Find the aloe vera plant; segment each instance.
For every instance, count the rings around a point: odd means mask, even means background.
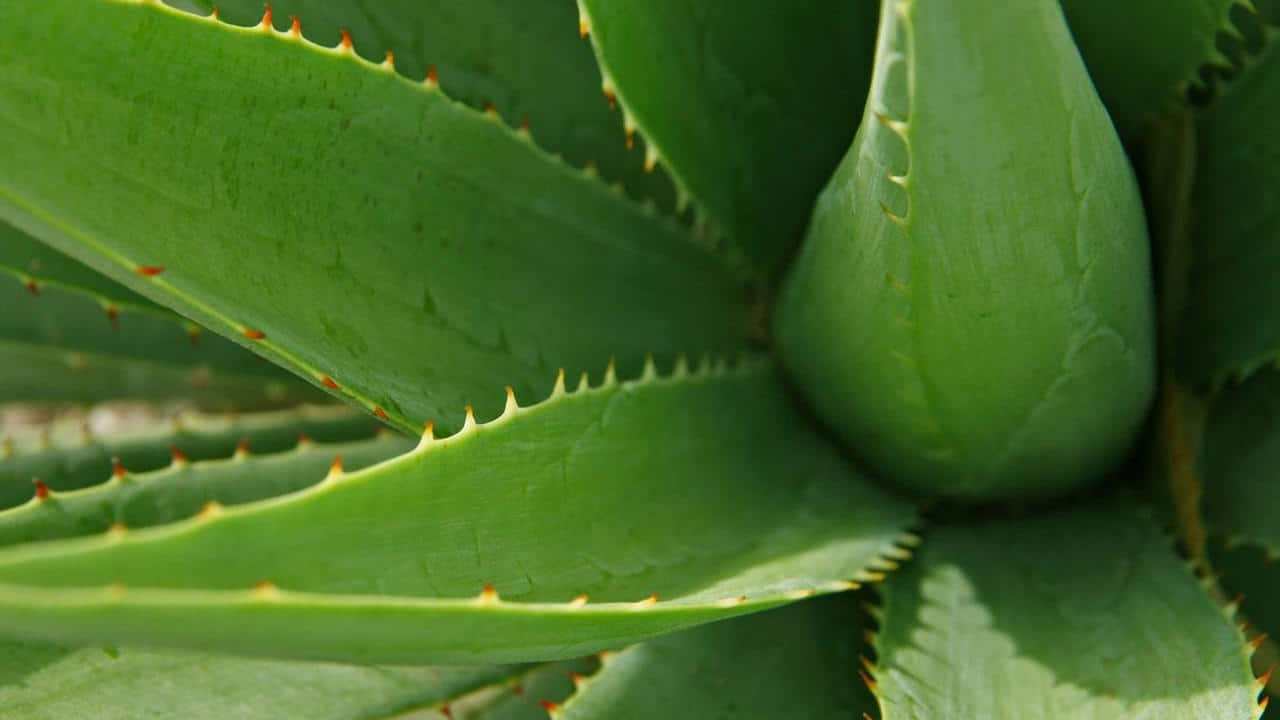
[[[6,717],[597,718],[1259,718],[1265,710],[1280,587],[1272,470],[1280,447],[1280,332],[1271,318],[1280,238],[1280,69],[1271,4],[1181,1],[743,0],[281,0],[264,9],[259,0],[48,0],[0,5],[0,260],[0,400],[21,413],[114,400],[187,410],[124,433],[71,422],[18,422],[0,449],[0,704]]]

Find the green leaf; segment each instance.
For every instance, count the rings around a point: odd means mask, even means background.
[[[135,720],[139,718],[183,718],[187,720],[278,720],[285,717],[312,720],[380,720],[418,709],[437,708],[491,688],[500,691],[523,678],[530,668],[515,666],[467,667],[367,667],[318,663],[287,662],[125,648],[108,652],[100,648],[66,649],[46,644],[0,644],[0,702],[10,720],[58,720],[87,717],[103,720]]]
[[[1148,513],[1123,501],[1022,519],[989,521],[979,525],[936,528],[914,562],[892,577],[885,586],[875,674],[884,720],[955,718],[1127,719],[1142,717],[1195,720],[1255,718],[1257,687],[1249,667],[1249,652],[1239,631],[1213,602]]]
[[[1280,554],[1280,524],[1272,515],[1272,509],[1280,507],[1280,487],[1277,483],[1277,469],[1280,465],[1280,372],[1266,368],[1241,384],[1225,387],[1212,399],[1204,428],[1199,466],[1204,492],[1202,506],[1205,522],[1210,532],[1231,542],[1246,542],[1260,545],[1275,554]]]
[[[8,223],[0,222],[0,272],[8,271],[17,275],[25,286],[35,282],[37,292],[41,286],[51,283],[74,289],[79,289],[97,297],[105,303],[160,310],[161,306],[37,240]]]
[[[784,285],[772,324],[784,362],[820,416],[882,476],[911,489],[972,502],[998,497],[1053,495],[1097,480],[1125,455],[1141,430],[1155,387],[1155,324],[1149,250],[1141,197],[1129,162],[1081,63],[1056,0],[969,3],[885,1],[872,90],[858,135],[836,174],[818,200],[804,245]]]
[[[252,410],[295,405],[303,401],[323,400],[325,396],[264,359],[223,338],[204,334],[199,327],[165,310],[130,304],[118,304],[114,299],[67,286],[45,282],[30,275],[4,272],[0,267],[0,298],[11,311],[0,314],[0,357],[10,360],[0,364],[0,400],[7,402],[94,402],[126,398],[152,401],[185,400],[216,410]]]
[[[652,718],[702,720],[713,718],[868,718],[875,703],[856,673],[860,646],[864,645],[862,615],[852,594],[840,594],[666,636],[603,657],[602,670],[584,682],[556,717],[565,720],[648,720]]]
[[[570,657],[872,580],[902,551],[915,512],[863,478],[793,410],[781,380],[770,366],[752,362],[733,370],[715,367],[658,380],[650,369],[641,380],[562,393],[532,408],[517,408],[512,397],[502,418],[442,440],[425,440],[418,450],[364,471],[343,475],[287,497],[212,512],[163,528],[24,546],[0,554],[0,632],[67,643],[102,642],[146,643],[215,651],[366,662],[499,662]]]
[[[616,96],[630,125],[650,142],[651,161],[667,166],[681,191],[693,197],[715,227],[760,267],[776,271],[799,241],[814,198],[835,167],[853,135],[867,92],[875,34],[875,0],[749,0],[727,3],[668,0],[625,1],[579,0],[578,4],[604,74],[605,93]]]
[[[580,39],[574,3],[568,1],[532,2],[521,0],[381,0],[375,4],[356,0],[277,0],[271,3],[275,27],[289,28],[291,16],[298,17],[303,33],[314,42],[330,46],[339,44],[341,28],[349,28],[357,52],[370,61],[379,62],[392,50],[396,71],[414,80],[422,80],[433,66],[444,93],[481,111],[491,106],[513,128],[527,121],[535,142],[551,152],[561,153],[573,166],[595,165],[607,182],[621,181],[633,198],[657,200],[664,209],[674,209],[674,188],[665,173],[644,172],[644,150],[626,143],[621,114],[610,108],[600,93],[601,78],[589,45]],[[216,5],[223,20],[242,25],[257,25],[263,17],[262,0],[202,0],[207,11]]]
[[[1268,695],[1273,703],[1280,687],[1273,672],[1280,658],[1274,638],[1280,638],[1280,566],[1276,565],[1276,552],[1248,543],[1225,544],[1211,541],[1209,548],[1213,571],[1224,590],[1235,598],[1232,605],[1238,605],[1246,621],[1243,628],[1251,637],[1251,645],[1256,648],[1253,659],[1253,667],[1266,681]],[[1276,714],[1273,709],[1262,716],[1267,719],[1275,718]]]
[[[1242,0],[1129,0],[1122,2],[1107,0],[1062,0],[1062,6],[1091,76],[1119,131],[1127,139],[1135,139],[1156,116],[1185,102],[1185,95],[1189,87],[1200,83],[1199,71],[1206,66],[1230,67],[1230,62],[1217,48],[1219,36],[1238,35],[1230,16],[1233,7],[1243,4]]]
[[[1193,195],[1192,264],[1175,361],[1182,376],[1190,382],[1206,384],[1221,381],[1229,376],[1244,377],[1280,355],[1280,324],[1262,309],[1280,306],[1280,284],[1274,282],[1280,270],[1280,207],[1273,199],[1280,184],[1280,56],[1275,37],[1251,66],[1241,73],[1199,117],[1198,158]]]
[[[326,477],[326,472],[356,471],[413,449],[412,441],[386,432],[370,440],[333,444],[300,443],[294,451],[262,456],[239,454],[229,459],[192,463],[184,455],[177,455],[169,467],[148,473],[126,473],[94,486],[64,493],[45,491],[21,506],[0,512],[0,546],[102,533],[114,527],[138,528],[169,523],[193,516],[208,504],[233,505],[279,496],[314,485]]]
[[[102,483],[112,477],[114,457],[132,474],[154,471],[170,463],[175,447],[191,461],[230,457],[239,445],[261,454],[281,452],[294,446],[302,435],[320,442],[342,442],[371,437],[377,425],[361,414],[344,407],[306,407],[246,415],[208,415],[186,412],[163,424],[122,434],[95,435],[80,428],[51,429],[46,443],[33,447],[7,441],[0,455],[0,509],[26,502],[33,494],[32,478],[38,478],[54,491],[69,491]]]
[[[742,348],[749,323],[740,285],[720,260],[692,243],[684,228],[644,211],[587,175],[558,162],[505,125],[339,48],[327,50],[275,30],[237,28],[138,0],[50,0],[36,13],[5,4],[0,13],[8,38],[0,54],[0,214],[130,286],[275,360],[415,432],[429,419],[457,428],[467,401],[485,418],[501,410],[495,391],[507,383],[525,396],[546,394],[546,380],[557,366],[575,373],[616,356],[622,372],[638,372],[647,351],[660,358]],[[144,265],[166,268],[153,278],[137,273]]]

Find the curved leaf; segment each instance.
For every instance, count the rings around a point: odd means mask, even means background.
[[[1212,399],[1205,424],[1199,463],[1204,489],[1202,504],[1205,522],[1210,532],[1233,542],[1249,542],[1268,548],[1271,553],[1280,555],[1280,525],[1270,511],[1280,505],[1280,371],[1268,369],[1259,372],[1242,384],[1225,388]]]
[[[578,4],[603,71],[606,95],[615,96],[631,125],[650,142],[651,161],[667,166],[680,189],[697,200],[709,220],[757,265],[775,271],[798,243],[814,199],[849,145],[866,99],[875,39],[877,3],[873,0],[748,0],[730,3],[711,3],[692,0],[647,0],[643,2],[579,0]]]
[[[1122,2],[1107,0],[1062,0],[1062,6],[1082,55],[1098,90],[1122,136],[1134,139],[1154,117],[1185,101],[1185,94],[1189,87],[1198,83],[1200,68],[1211,64],[1226,68],[1231,62],[1217,50],[1219,36],[1239,34],[1229,17],[1233,7],[1244,4],[1239,0],[1129,0]]]
[[[664,172],[644,172],[644,150],[626,142],[621,116],[600,96],[600,74],[589,46],[580,40],[575,5],[571,0],[532,2],[524,0],[381,0],[375,4],[357,0],[276,0],[271,3],[274,24],[281,29],[289,28],[291,17],[297,17],[307,38],[330,47],[339,43],[341,28],[348,28],[356,51],[370,61],[379,62],[392,50],[397,72],[417,81],[433,71],[446,94],[480,110],[491,107],[514,128],[526,122],[536,143],[579,167],[594,165],[605,180],[621,182],[633,198],[655,200],[665,209],[674,209],[674,186]],[[217,7],[223,20],[243,25],[258,25],[263,15],[262,0],[201,0],[207,11]]]
[[[337,477],[285,498],[208,512],[173,526],[14,548],[0,557],[0,632],[73,643],[98,641],[148,643],[253,654],[375,662],[497,662],[570,657],[876,579],[887,555],[898,556],[914,511],[861,478],[790,406],[784,387],[770,366],[752,363],[731,371],[717,368],[619,384],[613,380],[521,410],[512,397],[502,418],[442,440],[426,440],[417,451],[366,470]]]
[[[544,393],[550,369],[600,367],[615,354],[623,371],[637,372],[647,351],[666,359],[678,354],[741,349],[749,322],[740,287],[718,258],[692,244],[683,228],[649,213],[535,148],[526,137],[446,97],[429,83],[415,83],[354,56],[346,46],[323,49],[287,32],[230,26],[138,0],[50,0],[36,14],[7,4],[0,7],[0,23],[8,32],[0,57],[0,215],[23,221],[39,238],[320,384],[415,432],[427,418],[457,428],[467,401],[485,418],[501,410],[493,390],[509,384],[526,396]],[[165,272],[147,277],[140,270],[154,265]]]
[[[604,657],[601,671],[584,681],[562,709],[551,713],[553,718],[568,720],[648,720],[652,718],[700,720],[711,718],[869,718],[875,702],[857,675],[859,651],[864,642],[860,610],[850,593],[797,603],[791,606],[665,636]]]
[[[136,720],[140,718],[183,718],[189,720],[279,720],[284,717],[311,720],[380,720],[418,709],[443,706],[489,688],[503,689],[529,671],[520,666],[460,667],[372,667],[248,659],[128,648],[107,652],[100,648],[70,649],[34,644],[0,644],[0,703],[11,720],[60,720],[87,717],[103,720]]]
[[[935,529],[914,562],[890,578],[885,587],[875,675],[884,720],[959,718],[1128,719],[1142,717],[1195,720],[1238,720],[1256,716],[1258,686],[1251,673],[1244,639],[1185,566],[1149,514],[1121,501],[1107,505],[1072,509],[1045,516]]]
[[[1280,273],[1280,206],[1274,199],[1280,180],[1280,52],[1274,38],[1253,65],[1223,89],[1221,96],[1198,119],[1198,157],[1192,201],[1194,224],[1191,237],[1192,263],[1175,360],[1181,376],[1191,382],[1206,384],[1220,381],[1229,376],[1244,377],[1280,355],[1280,323],[1264,309],[1280,306],[1280,284],[1274,281]]]
[[[239,445],[260,454],[280,452],[292,447],[304,436],[322,442],[336,443],[371,437],[377,426],[363,415],[345,407],[304,407],[294,409],[240,416],[185,413],[160,426],[127,433],[98,436],[83,431],[51,433],[47,445],[36,447],[8,446],[0,456],[0,508],[7,508],[28,500],[33,494],[32,479],[38,478],[54,491],[69,491],[106,482],[113,474],[113,458],[118,459],[122,467],[133,473],[154,471],[170,463],[173,449],[177,449],[191,461],[230,457]]]
[[[292,493],[320,482],[331,467],[353,472],[413,449],[412,441],[386,432],[370,440],[332,444],[300,443],[293,452],[258,456],[237,453],[233,458],[192,464],[185,456],[177,455],[169,467],[149,473],[119,475],[92,487],[61,493],[44,489],[24,505],[0,512],[0,546],[102,533],[117,525],[134,528],[165,524],[192,517],[210,502],[230,506]]]
[[[0,364],[0,400],[11,402],[93,402],[126,398],[152,401],[187,400],[208,409],[249,410],[295,405],[303,401],[323,400],[325,396],[264,359],[218,336],[207,337],[198,327],[164,310],[117,303],[111,298],[6,272],[0,267],[0,298],[11,311],[0,313],[0,355],[7,355],[12,361]]]

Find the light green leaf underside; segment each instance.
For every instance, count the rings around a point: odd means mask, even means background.
[[[776,605],[872,579],[900,555],[915,512],[858,475],[792,408],[781,380],[767,364],[751,362],[734,370],[721,367],[586,389],[522,410],[511,405],[500,419],[421,446],[420,450],[284,498],[231,508],[163,528],[15,548],[0,555],[0,632],[70,642],[146,643],[215,651],[366,662],[496,662],[565,658]],[[480,593],[489,584],[502,599]],[[279,589],[254,588],[265,580]]]
[[[1261,545],[1280,556],[1280,523],[1271,510],[1280,506],[1280,371],[1269,368],[1257,373],[1244,383],[1225,387],[1213,398],[1205,424],[1199,467],[1204,492],[1202,503],[1205,522],[1210,533],[1234,542],[1247,542]]]
[[[45,498],[32,497],[26,504],[0,512],[0,546],[102,533],[117,524],[133,529],[164,524],[192,517],[210,502],[233,505],[284,495],[319,483],[335,461],[346,471],[356,471],[406,452],[414,446],[410,439],[384,432],[371,440],[332,444],[300,443],[294,451],[269,455],[239,456],[230,459],[193,463],[178,458],[166,469],[140,474],[130,473],[87,488],[64,493],[52,492]]]
[[[1211,383],[1230,376],[1243,377],[1280,355],[1280,322],[1262,309],[1280,306],[1280,205],[1275,202],[1276,188],[1280,187],[1280,51],[1274,37],[1265,50],[1198,118],[1198,157],[1193,197],[1192,264],[1176,359],[1181,376],[1192,382]]]
[[[246,415],[208,415],[186,412],[158,426],[122,434],[102,435],[87,434],[79,427],[51,427],[46,446],[32,447],[13,442],[0,457],[0,508],[8,508],[28,500],[33,494],[32,479],[39,478],[55,491],[69,491],[104,483],[112,476],[112,458],[118,458],[125,469],[137,474],[157,470],[170,463],[174,447],[193,461],[230,457],[242,441],[255,454],[279,453],[298,444],[300,434],[322,443],[346,442],[373,436],[376,425],[365,416],[345,407],[302,407],[294,409]]]
[[[343,51],[325,49],[274,31],[237,28],[147,2],[51,0],[36,14],[10,5],[0,6],[0,22],[9,34],[0,59],[0,214],[117,279],[318,382],[329,375],[347,396],[415,432],[428,418],[456,428],[469,401],[483,418],[497,414],[496,390],[511,384],[523,397],[544,396],[553,369],[601,368],[614,355],[623,373],[637,373],[646,351],[661,357],[740,349],[748,322],[740,289],[719,259],[693,244],[683,229],[610,192],[600,182],[552,159],[509,128],[445,96]],[[147,280],[135,272],[138,265],[163,265],[165,273]]]
[[[600,92],[601,78],[589,45],[580,39],[573,0],[465,0],[380,0],[377,4],[355,0],[277,0],[272,3],[274,26],[287,30],[292,15],[298,17],[305,37],[325,46],[337,46],[343,26],[350,30],[356,52],[369,60],[382,63],[388,50],[393,51],[396,71],[419,82],[434,65],[442,89],[449,96],[482,111],[491,105],[513,128],[527,120],[536,143],[551,152],[560,153],[576,168],[594,164],[607,182],[621,182],[631,196],[639,200],[652,199],[666,210],[674,209],[674,186],[664,172],[645,173],[643,146],[627,147],[621,113],[611,109]],[[245,26],[259,24],[264,13],[261,0],[201,0],[207,11],[216,5],[223,20]]]
[[[1184,101],[1188,87],[1199,82],[1199,69],[1210,64],[1226,67],[1230,63],[1219,51],[1216,43],[1220,35],[1237,34],[1230,18],[1231,11],[1241,0],[1128,0],[1124,2],[1109,0],[1062,0],[1062,5],[1081,53],[1098,90],[1122,136],[1136,138],[1149,120]]]
[[[993,720],[1120,719],[1244,720],[1255,716],[1258,686],[1253,678],[1243,637],[1198,583],[1149,514],[1124,501],[1015,520],[990,520],[981,526],[936,528],[914,562],[889,579],[884,594],[875,676],[884,720],[986,718]]]
[[[862,718],[874,710],[874,700],[857,674],[859,651],[864,643],[862,615],[855,597],[848,593],[820,598],[659,638],[605,657],[601,671],[583,683],[557,717],[566,720],[706,720],[712,718]]]
[[[109,652],[99,648],[70,649],[47,645],[9,643],[0,646],[0,705],[10,720],[61,720],[92,717],[96,720],[138,720],[142,718],[182,718],[192,720],[384,720],[420,708],[440,706],[489,688],[501,690],[530,671],[521,666],[450,667],[367,667],[321,663],[288,662],[127,648]]]
[[[661,162],[719,230],[760,267],[776,271],[798,242],[815,196],[832,172],[853,136],[867,93],[875,35],[877,4],[874,0],[750,0],[731,3],[711,3],[688,0],[649,0],[645,2],[578,1],[608,87]]]
[[[33,280],[40,284],[51,283],[79,289],[114,304],[153,309],[161,312],[161,307],[150,300],[33,238],[16,227],[0,221],[0,271],[8,270],[19,275],[23,281]]]
[[[13,360],[0,364],[0,402],[95,402],[109,399],[188,400],[209,409],[248,410],[272,408],[325,399],[324,395],[266,360],[223,338],[203,331],[166,310],[115,304],[112,299],[71,287],[35,280],[32,276],[7,272],[0,266],[0,300],[9,311],[0,314],[0,358],[8,354]]]

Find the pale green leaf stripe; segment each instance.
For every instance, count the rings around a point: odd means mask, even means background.
[[[1148,512],[1122,501],[1013,520],[990,520],[980,525],[936,528],[914,562],[890,578],[884,587],[875,675],[884,720],[943,720],[958,719],[1024,720],[1160,718],[1164,720],[1245,720],[1256,716],[1258,686],[1249,668],[1249,651],[1239,630],[1202,588]]]
[[[1218,51],[1217,42],[1220,36],[1238,33],[1231,23],[1230,12],[1241,0],[1128,0],[1124,2],[1109,0],[1062,0],[1062,7],[1092,78],[1121,135],[1134,140],[1149,120],[1185,101],[1185,94],[1189,87],[1200,83],[1199,70],[1209,64],[1227,67],[1231,63]]]
[[[1230,376],[1243,377],[1280,356],[1280,321],[1265,309],[1280,306],[1280,206],[1275,201],[1275,191],[1280,185],[1280,165],[1274,160],[1280,152],[1280,52],[1273,29],[1269,45],[1198,118],[1198,156],[1192,202],[1192,263],[1175,362],[1181,375],[1188,381],[1202,383],[1218,382]]]
[[[649,141],[652,160],[666,166],[683,192],[691,195],[714,226],[760,267],[776,271],[798,242],[815,198],[844,153],[856,129],[869,85],[878,3],[873,0],[740,0],[736,2],[702,2],[695,0],[647,0],[643,2],[577,0],[603,72],[606,92],[615,94],[631,125]]]
[[[193,461],[230,457],[241,442],[255,454],[276,453],[295,446],[303,435],[314,441],[332,443],[368,438],[374,434],[377,425],[351,408],[302,406],[294,409],[242,415],[214,415],[186,412],[158,426],[122,434],[103,435],[61,430],[51,433],[47,446],[24,448],[21,443],[6,443],[0,454],[0,509],[23,503],[33,495],[32,479],[39,478],[55,491],[69,491],[105,482],[112,476],[112,458],[118,458],[124,468],[134,473],[154,471],[170,463],[174,447]]]
[[[1269,368],[1259,372],[1242,384],[1225,387],[1212,399],[1205,424],[1198,469],[1204,491],[1201,505],[1208,531],[1232,543],[1243,542],[1257,544],[1280,556],[1280,524],[1273,516],[1272,510],[1280,506],[1280,371]]]
[[[864,617],[855,596],[847,593],[798,603],[787,607],[669,635],[605,656],[601,671],[586,680],[554,718],[566,720],[706,720],[712,718],[770,718],[859,719],[873,712],[875,702],[858,676]]]
[[[364,471],[335,478],[294,495],[201,515],[173,526],[21,547],[0,554],[0,633],[70,642],[129,642],[241,653],[365,662],[466,663],[565,658],[776,605],[877,577],[888,556],[901,556],[915,512],[856,473],[795,411],[773,367],[752,361],[734,370],[716,367],[618,384],[616,379],[524,409],[511,403],[503,416]]]
[[[448,667],[367,667],[321,663],[288,662],[126,648],[109,653],[100,648],[69,649],[46,645],[9,643],[0,645],[0,704],[8,720],[67,720],[75,717],[102,720],[140,720],[146,718],[180,718],[192,720],[384,720],[415,709],[441,706],[486,689],[500,690],[521,679],[528,669],[518,666]]]
[[[325,49],[276,31],[237,28],[140,0],[50,0],[36,14],[10,4],[0,5],[0,22],[8,34],[0,56],[0,215],[138,290],[280,362],[318,384],[328,375],[344,394],[415,432],[428,418],[456,428],[469,401],[484,418],[501,410],[494,391],[510,384],[525,397],[544,396],[552,369],[600,368],[615,355],[623,372],[637,372],[647,351],[660,358],[742,348],[748,324],[746,302],[720,259],[693,245],[682,228],[643,210],[536,148],[528,139],[422,83],[415,83],[339,49]],[[135,271],[142,265],[163,266],[164,274],[146,279]]]
[[[596,165],[606,182],[621,182],[633,198],[656,200],[665,210],[674,208],[674,186],[663,171],[645,173],[643,144],[626,142],[621,114],[610,107],[600,92],[601,77],[589,45],[580,39],[575,4],[570,0],[381,0],[375,4],[358,0],[277,0],[271,4],[276,28],[287,29],[293,16],[298,18],[304,34],[314,42],[330,46],[338,44],[341,28],[349,28],[356,52],[370,61],[382,62],[388,49],[393,52],[396,71],[414,80],[422,80],[433,65],[445,94],[482,111],[490,106],[514,128],[526,121],[536,143],[578,167]],[[216,5],[223,20],[242,25],[258,25],[264,13],[262,0],[201,0],[207,11]]]
[[[66,493],[50,492],[46,498],[32,497],[26,504],[0,512],[0,546],[103,533],[116,524],[136,528],[165,524],[191,517],[211,503],[234,505],[284,495],[313,485],[324,479],[335,461],[343,471],[356,471],[406,452],[414,447],[410,439],[384,432],[373,439],[335,444],[300,443],[293,451],[263,456],[245,454],[227,459],[195,463],[179,456],[167,468],[150,473],[128,474],[91,487]]]

